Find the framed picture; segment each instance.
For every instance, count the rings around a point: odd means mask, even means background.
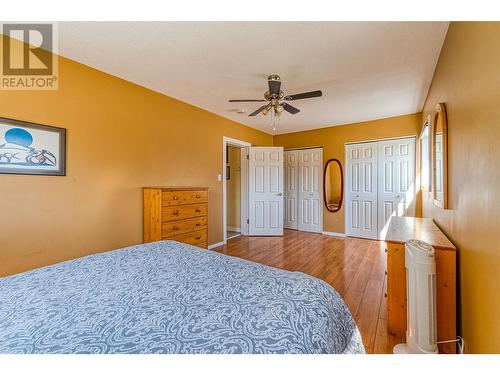
[[[0,117],[0,174],[26,174],[64,176],[66,173],[66,129],[50,126],[14,120]]]

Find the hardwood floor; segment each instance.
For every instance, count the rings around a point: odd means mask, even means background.
[[[386,324],[387,320],[386,301],[386,278],[385,273],[386,263],[385,242],[353,238],[341,238],[312,233],[286,230],[283,237],[257,237],[239,236],[228,241],[227,245],[219,247],[213,250],[229,255],[235,256],[286,270],[303,272],[321,279],[333,286],[345,300],[359,328],[367,353],[392,353],[392,347],[402,341],[387,333]]]

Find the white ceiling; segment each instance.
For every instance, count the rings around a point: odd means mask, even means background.
[[[320,89],[324,97],[291,102],[302,111],[295,115],[284,113],[279,120],[277,134],[388,117],[421,111],[448,26],[448,22],[61,22],[59,26],[59,53],[64,56],[260,130],[271,133],[270,116],[247,117],[250,112],[259,107],[259,103],[236,104],[228,103],[228,99],[261,99],[267,88],[267,75],[280,74],[285,95]],[[246,110],[246,114],[236,113],[237,108]]]

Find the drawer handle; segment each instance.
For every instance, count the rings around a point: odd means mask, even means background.
[[[384,297],[387,298],[387,293],[384,293]]]
[[[178,226],[173,226],[172,230],[176,231],[179,230]]]
[[[199,213],[202,211],[200,209],[196,209],[195,212],[195,213]]]
[[[195,226],[200,226],[201,224],[200,223],[196,223]]]
[[[178,196],[174,195],[173,198],[173,200],[178,200]]]
[[[387,269],[385,272],[385,275],[387,275]]]
[[[198,236],[194,238],[197,240],[202,239],[200,238],[202,237]]]
[[[178,216],[179,215],[179,211],[177,210],[175,212],[174,210],[172,214],[174,215],[172,216]]]
[[[201,198],[201,195],[197,194],[196,197],[197,199]]]

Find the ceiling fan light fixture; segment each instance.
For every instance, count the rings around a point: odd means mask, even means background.
[[[299,109],[287,103],[287,101],[316,98],[322,96],[322,91],[320,90],[300,93],[292,95],[286,95],[281,88],[281,78],[277,75],[268,75],[268,89],[264,94],[264,99],[232,99],[228,102],[269,102],[265,104],[248,115],[252,117],[261,113],[266,116],[271,110],[274,119],[274,116],[280,117],[281,113],[287,112],[294,115],[300,112]]]
[[[262,110],[262,113],[263,115],[267,115],[271,109],[273,107],[271,106],[273,105],[269,104]]]

